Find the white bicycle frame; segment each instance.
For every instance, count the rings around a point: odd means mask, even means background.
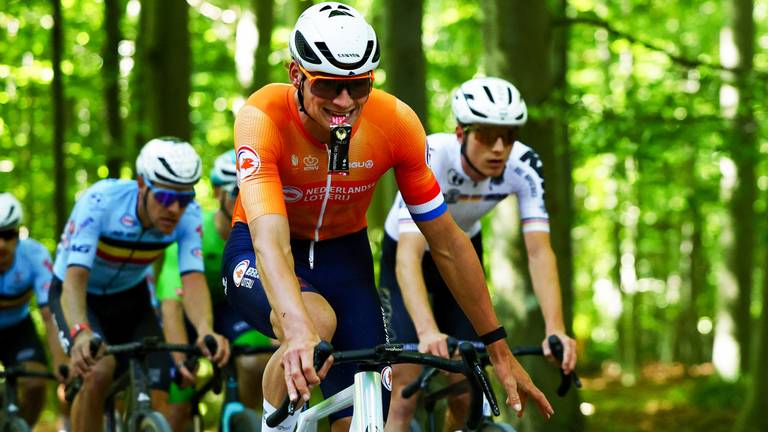
[[[296,432],[316,432],[318,421],[334,413],[349,407],[353,406],[353,414],[350,432],[380,432],[384,430],[381,384],[381,373],[374,371],[358,371],[354,377],[354,384],[299,414]]]

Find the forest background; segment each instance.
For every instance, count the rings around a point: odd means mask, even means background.
[[[567,326],[579,342],[579,369],[586,388],[560,400],[552,393],[558,378],[552,367],[532,361],[525,366],[555,403],[556,416],[545,427],[534,411],[517,424],[521,430],[690,431],[768,431],[765,396],[768,392],[768,361],[768,318],[762,313],[768,294],[768,143],[765,124],[768,69],[768,0],[667,2],[647,0],[363,0],[347,2],[363,12],[377,31],[382,44],[382,64],[376,72],[376,86],[388,90],[415,108],[428,132],[451,132],[456,124],[450,113],[450,91],[474,76],[496,75],[514,82],[528,103],[530,119],[521,140],[538,151],[544,164],[553,243],[557,255]],[[137,149],[151,137],[170,134],[191,140],[209,169],[215,156],[232,147],[234,114],[250,92],[269,82],[287,82],[287,39],[298,14],[313,2],[304,0],[2,0],[0,8],[0,190],[12,192],[25,204],[25,234],[40,241],[53,252],[61,229],[78,194],[94,182],[107,177],[132,178]],[[531,289],[513,200],[506,200],[485,222],[486,266],[496,305],[514,344],[538,344],[543,337],[543,322]],[[381,226],[397,187],[389,175],[379,185],[368,217],[374,251],[382,235]],[[203,206],[215,206],[207,181],[196,186]],[[48,409],[42,427],[55,415]]]

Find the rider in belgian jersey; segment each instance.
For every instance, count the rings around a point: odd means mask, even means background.
[[[194,201],[194,185],[201,175],[201,160],[190,144],[175,138],[166,137],[151,140],[142,149],[136,162],[137,180],[104,180],[96,183],[82,195],[76,204],[62,234],[54,267],[54,277],[51,285],[50,300],[60,331],[62,346],[71,353],[70,368],[74,374],[84,376],[84,386],[75,399],[72,412],[72,426],[74,430],[101,430],[102,423],[97,413],[101,412],[113,374],[126,366],[125,359],[109,357],[92,356],[88,344],[96,332],[109,344],[125,343],[149,336],[163,336],[151,303],[146,277],[148,267],[162,254],[165,247],[175,241],[179,244],[179,268],[184,284],[196,298],[188,304],[188,314],[201,335],[198,344],[217,363],[224,364],[228,355],[228,345],[225,339],[212,331],[210,299],[203,274],[200,235],[200,208]],[[166,400],[169,383],[170,357],[166,354],[154,353],[147,357],[148,375],[153,391],[152,402],[161,412],[168,412]],[[205,348],[201,337],[211,333],[217,340],[220,348],[214,357]]]
[[[516,139],[518,128],[527,122],[527,110],[518,90],[512,84],[497,78],[477,78],[464,83],[454,94],[453,110],[459,124],[455,134],[433,134],[428,137],[430,166],[440,184],[451,215],[472,241],[478,256],[482,261],[481,218],[509,195],[516,195],[533,283],[545,319],[547,336],[555,334],[563,341],[565,349],[562,367],[568,374],[576,363],[575,342],[566,335],[562,316],[561,297],[554,256],[549,241],[549,224],[544,198],[544,182],[541,172],[541,163],[535,151]],[[398,342],[419,342],[420,349],[439,355],[447,355],[446,334],[460,339],[479,340],[470,322],[452,297],[436,266],[432,256],[423,252],[428,249],[424,238],[408,213],[403,209],[399,193],[385,223],[386,234],[382,246],[380,288],[392,328],[392,338]],[[401,399],[399,390],[417,376],[419,369],[411,365],[396,365],[393,377],[393,398],[387,430],[396,431],[407,426],[416,407],[416,399]],[[459,398],[450,398],[445,430],[454,430],[462,425],[468,408],[467,401]],[[551,357],[546,337],[542,343],[545,354]],[[435,315],[429,307],[427,292],[431,294]]]
[[[309,388],[328,372],[321,385],[324,395],[352,385],[354,368],[336,366],[329,370],[330,358],[317,374],[312,366],[314,347],[324,338],[340,350],[370,347],[386,340],[364,219],[376,181],[392,167],[405,202],[434,251],[441,251],[440,269],[446,271],[448,282],[479,334],[503,334],[491,304],[480,264],[466,235],[457,227],[446,210],[439,186],[425,162],[425,133],[416,115],[407,105],[383,91],[372,90],[373,72],[381,57],[375,32],[358,11],[342,3],[326,2],[310,7],[299,17],[289,40],[292,60],[288,70],[292,86],[268,85],[252,95],[236,116],[235,135],[240,190],[222,270],[229,300],[258,331],[279,337],[282,347],[271,359],[264,376],[265,416],[286,393],[295,401],[309,398]],[[523,409],[518,391],[532,399],[547,417],[553,411],[504,343],[489,343],[490,357],[509,397],[507,401],[519,411]],[[332,419],[332,431],[346,430],[350,423],[349,410]],[[276,430],[262,425],[262,431],[289,430],[297,419],[289,416]]]
[[[15,366],[22,366],[25,370],[44,371],[47,363],[44,349],[30,314],[29,307],[33,293],[45,324],[48,343],[54,358],[54,365],[66,364],[66,357],[57,342],[56,331],[48,306],[48,292],[51,279],[51,261],[49,252],[43,245],[30,238],[21,239],[19,230],[22,218],[22,205],[11,193],[0,193],[0,348],[0,363],[5,369]],[[44,379],[28,378],[19,381],[20,392],[19,407],[21,416],[33,427],[45,403],[46,387]]]

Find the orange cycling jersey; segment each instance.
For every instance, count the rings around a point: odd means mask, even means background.
[[[404,200],[416,221],[431,220],[445,212],[446,208],[439,186],[425,160],[425,133],[415,113],[405,104],[386,92],[373,90],[353,128],[349,149],[349,174],[328,174],[328,153],[326,145],[315,139],[303,128],[295,98],[296,88],[283,84],[271,84],[252,94],[237,116],[235,124],[235,143],[240,191],[233,216],[233,222],[248,222],[267,213],[287,215],[292,237],[317,241],[341,236],[361,230],[367,226],[365,214],[371,200],[376,182],[389,168],[394,168],[396,179]]]

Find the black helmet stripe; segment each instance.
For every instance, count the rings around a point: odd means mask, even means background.
[[[513,100],[513,96],[511,88],[508,87],[507,89],[508,91],[508,104],[512,104]]]
[[[174,171],[164,157],[159,157],[158,159],[167,170],[173,175],[181,179],[183,176],[181,176]],[[193,184],[198,180],[196,180],[199,175],[200,167],[200,161],[198,160],[197,164],[194,171],[193,171],[192,175],[186,177],[194,179]],[[156,172],[158,178],[167,178]],[[176,181],[172,181],[172,183],[180,183]],[[181,182],[182,184],[186,184],[186,182]]]
[[[319,51],[326,59],[330,63],[337,68],[351,71],[365,65],[372,53],[374,46],[374,40],[369,40],[367,44],[365,52],[359,61],[355,63],[343,63],[336,60],[325,42],[316,42],[315,44]]]
[[[490,101],[493,103],[495,103],[495,101],[490,90],[487,86],[483,86],[483,88]]]

